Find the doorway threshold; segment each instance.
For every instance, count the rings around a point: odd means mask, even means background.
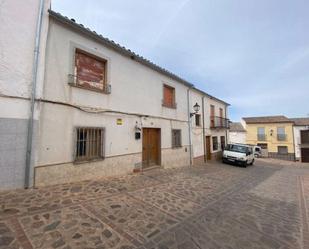
[[[143,167],[141,171],[143,172],[156,169],[162,168],[163,167],[159,165],[155,165],[153,166],[144,168]]]

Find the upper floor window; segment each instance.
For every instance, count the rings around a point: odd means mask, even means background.
[[[223,125],[223,110],[221,107],[219,110],[220,119],[219,117],[220,126],[222,127]]]
[[[175,95],[175,88],[164,84],[163,87],[163,101],[162,105],[166,107],[172,108],[176,108]]]
[[[260,141],[265,141],[266,139],[265,128],[263,127],[258,127],[257,130],[257,139]]]
[[[215,106],[214,105],[210,105],[210,127],[214,127],[215,125]]]
[[[285,127],[278,127],[277,130],[277,140],[280,141],[285,141],[286,139]]]
[[[108,92],[106,81],[107,67],[107,61],[103,59],[96,57],[78,49],[76,49],[75,54],[74,82],[76,86],[88,89],[103,92]]]
[[[195,114],[195,125],[197,126],[201,126],[201,115],[199,114]]]

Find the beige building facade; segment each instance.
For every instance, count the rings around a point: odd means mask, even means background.
[[[246,131],[246,143],[261,146],[263,151],[263,155],[265,156],[282,159],[291,160],[295,160],[294,137],[293,128],[294,122],[286,117],[284,116],[266,116],[262,117],[245,117],[242,119],[242,123]]]

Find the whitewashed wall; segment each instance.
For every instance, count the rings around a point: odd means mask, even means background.
[[[301,130],[307,130],[308,128],[308,126],[295,126],[293,127],[294,137],[295,153],[296,158],[299,159],[300,159],[301,155],[301,150],[300,146],[301,142]]]
[[[191,100],[190,106],[192,106],[196,103],[200,104],[200,109],[199,114],[201,114],[201,125],[203,121],[203,117],[204,115],[205,129],[205,136],[212,136],[210,137],[217,136],[218,138],[218,150],[213,150],[212,139],[211,140],[211,153],[213,153],[221,151],[220,136],[226,136],[229,132],[225,129],[210,129],[210,105],[215,105],[215,115],[219,117],[219,109],[222,108],[223,112],[225,118],[228,118],[228,111],[225,115],[226,105],[221,102],[193,89],[190,93],[190,102]],[[200,157],[204,155],[204,151],[203,132],[202,126],[196,128],[195,121],[195,117],[192,117],[191,123],[192,125],[192,132],[193,154],[194,158]],[[204,114],[202,108],[202,100],[204,103]],[[228,140],[228,136],[226,142],[226,144]]]
[[[53,101],[59,104],[41,103],[39,150],[36,174],[36,185],[46,185],[49,179],[58,179],[51,182],[55,183],[88,179],[96,176],[125,174],[133,171],[134,167],[142,162],[142,139],[135,140],[135,126],[137,122],[139,127],[161,128],[161,164],[165,167],[189,165],[189,147],[187,104],[187,86],[149,68],[127,57],[122,55],[94,40],[71,29],[51,18],[49,29],[49,37],[46,55],[46,70],[44,86],[44,99]],[[100,57],[107,59],[108,67],[108,82],[111,86],[111,94],[105,94],[69,86],[68,81],[68,74],[71,74],[75,48],[79,48]],[[105,160],[94,163],[84,163],[80,165],[74,164],[74,153],[75,140],[73,136],[76,126],[93,127],[104,127],[106,131],[105,144]],[[163,83],[175,88],[177,108],[171,109],[162,106],[163,92]],[[120,111],[128,114],[106,113],[88,113],[71,107],[60,105],[59,102],[102,110]],[[182,129],[182,149],[171,149],[171,129]],[[123,124],[118,126],[116,122],[119,117],[123,120]],[[126,115],[135,113],[139,115]]]
[[[30,97],[32,81],[32,76],[36,30],[40,0],[2,0],[0,3],[0,73],[0,139],[1,143],[0,150],[0,189],[15,188],[19,188],[24,186],[25,166],[27,135],[27,130],[30,108]],[[45,5],[42,24],[37,86],[37,97],[42,97],[42,87],[44,74],[45,46],[47,37],[48,21],[49,19],[47,10],[50,6],[50,0],[45,0]],[[35,120],[34,124],[36,129],[39,116],[38,108],[36,106],[34,116]],[[35,140],[34,142],[32,160],[32,168],[35,160]],[[34,138],[38,135],[35,129]],[[31,179],[33,170],[31,170]]]
[[[230,130],[229,135],[229,142],[232,143],[241,143],[245,144],[246,142],[246,132],[231,132]]]

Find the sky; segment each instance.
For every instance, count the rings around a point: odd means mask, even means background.
[[[289,117],[309,117],[309,0],[158,0],[154,1],[138,0],[52,0],[52,9],[71,18],[102,35],[117,42],[159,65],[169,70],[190,82],[202,90],[231,104],[229,111],[229,116],[232,121],[239,121],[241,117],[252,116],[277,115],[285,115]]]

